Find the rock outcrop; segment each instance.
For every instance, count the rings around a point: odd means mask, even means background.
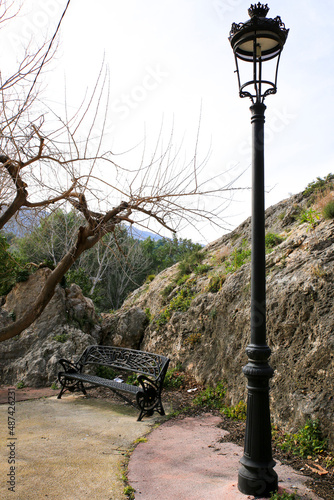
[[[58,285],[52,299],[39,318],[27,329],[18,336],[0,343],[0,384],[6,385],[21,382],[26,386],[38,387],[43,386],[49,386],[57,380],[57,374],[59,370],[58,360],[63,357],[72,358],[80,354],[87,345],[99,343],[101,331],[92,301],[84,297],[79,287],[73,284],[67,291]],[[44,268],[31,275],[28,281],[17,284],[12,291],[8,294],[2,307],[0,320],[2,324],[12,321],[31,305],[51,270]]]
[[[31,386],[51,385],[56,379],[57,361],[60,357],[70,358],[80,353],[88,344],[99,343],[140,349],[168,355],[174,365],[179,363],[202,383],[211,384],[224,379],[231,404],[235,405],[246,397],[246,381],[241,369],[247,362],[245,350],[250,341],[250,250],[251,228],[249,219],[233,231],[207,246],[202,252],[202,259],[186,274],[181,275],[179,265],[167,269],[131,294],[120,310],[113,314],[104,314],[101,327],[96,316],[92,302],[84,297],[75,284],[68,291],[58,286],[51,302],[38,320],[19,336],[0,344],[0,384],[15,384],[20,381]],[[297,430],[309,418],[319,418],[324,433],[334,447],[334,220],[317,219],[315,215],[323,202],[298,194],[266,210],[266,230],[270,235],[266,260],[267,274],[267,339],[272,352],[270,363],[275,371],[271,384],[271,410],[274,421],[287,431]],[[6,298],[0,313],[0,324],[11,321],[31,304],[49,271],[42,268],[26,282],[18,284]],[[326,199],[333,199],[333,193],[326,193]],[[300,219],[300,213],[306,214],[303,224]]]
[[[274,246],[266,258],[267,276],[267,327],[268,343],[272,351],[270,363],[276,371],[271,383],[272,415],[276,423],[290,431],[305,423],[306,418],[319,418],[324,432],[334,447],[334,220],[310,220],[302,224],[297,219],[300,212],[309,208],[310,200],[299,194],[266,210],[266,231],[272,234]],[[234,231],[209,245],[203,251],[203,260],[190,276],[180,277],[177,265],[160,273],[149,285],[145,284],[131,295],[113,319],[114,325],[121,319],[126,323],[126,315],[139,308],[152,318],[144,333],[140,348],[170,356],[174,365],[179,362],[202,383],[216,383],[224,378],[231,403],[236,404],[246,396],[246,380],[241,371],[247,360],[245,349],[250,341],[250,264],[249,259],[250,223],[249,219]],[[114,337],[120,343],[121,331],[116,329],[109,336],[108,341],[112,343]]]
[[[146,314],[140,307],[132,307],[122,314],[121,312],[118,314],[103,314],[102,331],[102,343],[106,345],[111,345],[115,346],[135,349],[139,349],[144,335],[145,328],[149,322]]]

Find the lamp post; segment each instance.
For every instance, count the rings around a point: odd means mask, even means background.
[[[258,3],[250,7],[248,11],[250,18],[247,22],[238,24],[233,22],[229,38],[235,57],[240,97],[248,97],[252,100],[251,111],[252,135],[252,251],[251,274],[251,341],[246,350],[249,362],[242,370],[248,381],[247,413],[244,454],[240,461],[241,465],[238,478],[238,488],[243,493],[256,496],[268,496],[278,488],[278,478],[274,470],[275,462],[272,457],[270,412],[269,403],[269,380],[273,375],[273,370],[268,363],[271,351],[266,342],[266,300],[265,255],[265,216],[264,175],[264,147],[265,97],[277,92],[277,75],[280,56],[289,31],[285,27],[279,16],[274,19],[267,18],[268,6]],[[242,74],[245,69],[250,74],[242,84]],[[268,78],[268,69],[273,71],[273,78]]]

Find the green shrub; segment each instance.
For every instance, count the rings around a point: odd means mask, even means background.
[[[185,287],[180,290],[177,294],[170,302],[169,308],[172,312],[172,310],[187,311],[194,297],[194,295],[191,289],[187,287]]]
[[[22,263],[19,257],[10,252],[10,245],[8,242],[7,238],[4,234],[0,233],[0,295],[7,295],[11,290],[17,282],[24,281],[28,279],[30,272]]]
[[[20,269],[17,273],[16,278],[16,282],[24,282],[28,280],[30,275],[30,271],[26,268],[22,269]]]
[[[301,498],[294,493],[287,493],[284,489],[282,493],[280,493],[276,492],[271,494],[270,499],[271,500],[297,500]]]
[[[195,333],[190,334],[185,341],[185,343],[190,345],[193,346],[196,344],[200,343],[202,335],[198,332],[193,332]]]
[[[152,316],[149,308],[145,308],[145,313],[147,320],[148,323],[150,323],[152,319]]]
[[[214,276],[210,278],[209,283],[207,289],[208,292],[215,293],[219,292],[222,286],[226,279],[226,275],[225,274],[220,276],[218,275]]]
[[[311,208],[305,210],[300,213],[299,218],[300,223],[308,223],[310,229],[314,229],[316,226],[320,218],[319,214],[311,207]]]
[[[188,277],[187,280],[180,288],[177,293],[173,297],[167,307],[159,313],[155,320],[158,327],[163,326],[168,322],[171,317],[173,311],[180,311],[184,312],[187,311],[195,295],[191,288],[192,280],[188,280]]]
[[[333,200],[329,202],[328,202],[323,209],[322,213],[324,218],[327,219],[333,219],[334,217],[334,200]]]
[[[247,412],[247,405],[244,401],[240,401],[237,405],[233,406],[227,406],[223,409],[223,413],[228,417],[235,420],[246,420]]]
[[[317,177],[316,181],[313,181],[307,185],[307,186],[303,193],[304,197],[314,193],[322,192],[326,189],[329,188],[333,188],[334,175],[330,173],[323,180],[321,177]]]
[[[126,383],[130,385],[139,385],[137,378],[137,375],[135,374],[130,374],[127,378]]]
[[[22,381],[21,381],[17,383],[16,388],[19,389],[23,389],[25,386],[24,382]]]
[[[218,312],[217,313],[217,309],[215,306],[210,310],[209,315],[210,319],[214,320],[217,316]]]
[[[53,337],[53,341],[54,340],[60,343],[65,343],[68,339],[68,334],[64,333],[62,334],[56,335]]]
[[[95,372],[97,376],[107,379],[113,380],[117,375],[117,373],[111,368],[99,365],[98,367],[97,365]]]
[[[177,286],[181,286],[190,278],[190,274],[185,274],[187,275],[184,275],[177,280],[176,283]]]
[[[187,255],[183,260],[179,262],[178,266],[179,272],[178,277],[181,278],[182,276],[191,274],[194,270],[202,261],[204,257],[204,255],[202,251],[197,250]]]
[[[274,233],[267,233],[265,237],[265,245],[267,249],[270,249],[280,244],[284,239],[284,238]]]
[[[177,369],[177,367],[172,369],[167,370],[167,372],[164,381],[164,387],[167,388],[177,389],[183,386],[185,377],[183,373],[180,373],[180,370]]]
[[[166,308],[165,310],[161,311],[155,319],[156,325],[157,323],[158,328],[165,325],[169,320],[170,318],[170,310]]]
[[[132,487],[129,485],[127,485],[124,489],[123,491],[126,496],[127,496],[129,500],[134,500],[135,497],[134,494],[136,490]]]
[[[242,245],[240,248],[236,249],[232,252],[230,257],[227,262],[226,261],[225,268],[227,273],[234,272],[244,264],[248,261],[250,260],[251,253],[251,249],[246,247],[248,241],[244,240],[243,239]]]
[[[156,275],[155,274],[151,274],[149,275],[148,275],[145,281],[146,283],[150,283],[151,282],[155,279]]]
[[[297,433],[293,434],[283,433],[283,435],[272,435],[275,437],[277,446],[284,451],[306,458],[308,455],[313,457],[327,449],[327,441],[322,439],[321,433],[318,420],[308,420],[303,428],[300,429]]]
[[[194,269],[194,273],[197,275],[204,274],[208,272],[211,268],[211,266],[207,264],[198,264]]]
[[[170,294],[175,288],[176,284],[172,283],[168,285],[162,290],[161,295],[165,298],[167,298]]]
[[[207,407],[213,409],[218,409],[222,410],[225,406],[224,402],[226,393],[226,390],[224,382],[219,382],[215,387],[209,386],[204,390],[194,399],[193,403],[198,406]]]

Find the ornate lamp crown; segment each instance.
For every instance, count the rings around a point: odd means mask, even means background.
[[[269,10],[268,4],[266,4],[264,5],[259,2],[258,4],[251,5],[249,9],[248,8],[248,13],[251,18],[256,17],[266,17],[266,16],[270,9]]]

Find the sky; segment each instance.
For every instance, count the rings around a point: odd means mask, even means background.
[[[198,223],[199,233],[193,227],[184,225],[177,236],[205,243],[215,240],[226,231],[234,228],[251,214],[251,132],[249,100],[239,98],[232,50],[228,40],[232,22],[246,22],[250,1],[238,0],[96,0],[72,0],[61,27],[59,47],[51,72],[45,75],[45,97],[56,107],[62,103],[66,85],[67,100],[74,110],[88,89],[93,87],[103,60],[110,73],[109,106],[106,135],[111,150],[119,153],[133,148],[128,165],[139,165],[143,150],[133,147],[146,139],[148,151],[155,146],[160,128],[163,122],[163,139],[166,143],[173,127],[175,143],[181,145],[181,156],[192,158],[200,119],[199,160],[211,152],[204,171],[209,179],[221,175],[218,182],[223,185],[242,175],[234,186],[247,188],[234,193],[232,201],[222,214],[224,230],[213,226],[204,221]],[[290,32],[281,57],[277,94],[266,98],[265,151],[266,207],[270,206],[304,189],[309,182],[333,172],[334,50],[334,3],[330,0],[288,0],[270,0],[268,17],[280,16]],[[66,0],[25,0],[20,14],[7,32],[5,57],[10,58],[17,50],[19,42],[23,44],[30,38],[52,33],[66,4]]]

